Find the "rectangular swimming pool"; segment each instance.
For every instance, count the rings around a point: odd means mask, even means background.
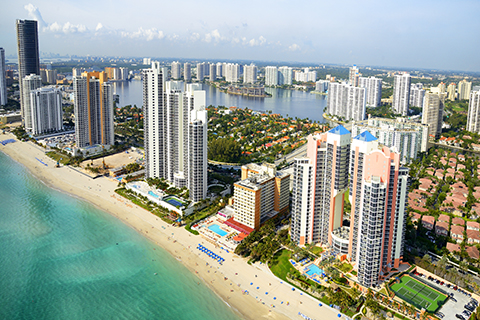
[[[227,232],[221,229],[217,224],[212,224],[214,225],[211,225],[207,228],[214,232],[223,237],[223,236],[227,235]]]
[[[156,198],[160,198],[158,197],[160,196],[155,193],[151,191],[148,191],[148,194]]]
[[[310,276],[317,274],[319,277],[323,272],[324,274],[324,271],[314,264],[311,264],[307,269],[306,274],[308,274]]]

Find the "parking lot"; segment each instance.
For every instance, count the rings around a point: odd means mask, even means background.
[[[444,285],[437,284],[435,280],[430,280],[425,276],[421,278],[428,283],[434,288],[443,290],[449,294],[453,293],[453,297],[456,301],[456,302],[452,299],[448,299],[444,306],[440,308],[441,309],[436,312],[440,312],[444,315],[443,319],[457,319],[455,314],[461,314],[465,310],[464,306],[471,301],[471,297],[463,293],[453,289],[453,287],[448,288]],[[446,281],[443,279],[438,278],[440,281]],[[465,319],[469,319],[466,316]]]

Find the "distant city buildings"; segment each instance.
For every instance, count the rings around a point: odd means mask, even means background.
[[[31,133],[34,135],[39,135],[47,133],[61,131],[63,128],[62,95],[60,89],[53,87],[45,87],[34,90],[30,90],[30,94],[31,118],[32,118]]]
[[[244,72],[243,83],[248,83],[252,84],[256,82],[257,80],[257,67],[253,64],[249,65],[245,65],[244,68]]]
[[[283,66],[284,67],[279,67],[278,80],[278,84],[281,85],[292,85],[293,74],[293,70],[291,67]]]
[[[207,117],[205,91],[201,90],[201,84],[185,84],[180,81],[166,81],[166,68],[161,68],[159,62],[152,62],[152,68],[143,70],[144,104],[145,154],[146,158],[146,178],[164,178],[178,188],[187,187],[191,198],[195,203],[206,197],[207,187]]]
[[[328,84],[327,113],[333,116],[336,116],[347,121],[351,120],[360,121],[365,119],[366,109],[366,88],[354,87],[345,83],[340,83],[332,82]]]
[[[326,93],[328,90],[330,81],[324,80],[319,80],[316,82],[315,91],[321,93]]]
[[[366,106],[374,108],[380,106],[381,102],[382,90],[382,79],[373,77],[358,77],[358,87],[365,88],[366,92]]]
[[[375,137],[377,138],[379,143],[390,148],[395,147],[400,154],[400,161],[405,164],[409,163],[413,160],[416,159],[420,152],[428,152],[429,125],[411,121],[406,118],[386,119],[388,118],[370,118],[367,120],[354,122],[352,129],[352,135],[357,136],[366,131],[367,131]]]
[[[277,86],[278,84],[278,68],[275,66],[269,66],[265,67],[265,85],[268,86]]]
[[[310,71],[309,68],[305,68],[304,71],[305,72],[295,72],[295,81],[300,82],[315,82],[317,74],[316,71]]]
[[[24,77],[31,74],[40,75],[39,51],[38,44],[38,22],[33,20],[16,20],[17,43],[18,53],[18,71],[19,75],[20,97],[21,112],[22,118],[22,123],[25,124],[25,113],[28,112],[29,106],[25,106],[24,101],[25,96],[29,97],[29,92],[24,93],[23,82]]]
[[[56,84],[57,78],[57,72],[56,70],[48,69],[40,69],[40,74],[43,83],[52,84]]]
[[[113,89],[110,83],[107,82],[107,76],[105,72],[84,72],[81,77],[76,76],[73,80],[74,98],[75,128],[76,147],[80,148],[84,148],[96,145],[101,145],[108,148],[114,144],[114,121],[113,98]]]
[[[442,127],[444,110],[444,95],[427,92],[424,97],[422,113],[422,124],[428,124],[429,128],[429,135],[433,136],[438,139],[442,131]]]
[[[480,90],[478,91],[472,91],[470,94],[468,112],[467,122],[466,129],[468,131],[476,133],[480,133]]]
[[[394,77],[393,98],[393,102],[392,106],[394,111],[398,114],[400,114],[407,117],[409,109],[410,88],[411,82],[411,76],[408,74],[403,74],[401,75],[395,75]]]
[[[0,106],[6,105],[7,103],[7,87],[6,76],[5,57],[5,53],[4,49],[0,47]]]
[[[352,141],[350,132],[341,125],[325,133],[308,137],[307,148],[307,157],[295,159],[292,198],[291,239],[299,245],[316,244],[328,245],[333,253],[352,262],[358,273],[358,282],[366,287],[378,284],[384,274],[399,266],[402,261],[406,223],[406,202],[408,198],[408,169],[400,167],[400,155],[394,148],[380,147],[377,139],[367,131],[357,135]],[[346,190],[350,190],[349,198],[352,206],[349,226],[344,225],[344,199]]]

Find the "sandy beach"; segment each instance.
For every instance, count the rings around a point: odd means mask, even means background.
[[[99,208],[113,215],[167,251],[185,266],[209,287],[241,317],[247,319],[303,319],[300,313],[312,319],[340,319],[336,310],[324,305],[320,307],[317,300],[298,290],[292,291],[292,286],[275,277],[266,266],[260,264],[248,265],[245,259],[215,247],[200,236],[194,236],[183,228],[177,228],[169,225],[154,215],[116,194],[117,183],[105,177],[93,179],[69,167],[55,168],[55,162],[44,154],[44,149],[30,142],[17,141],[4,146],[0,145],[0,150],[27,168],[39,179],[51,187],[88,201]],[[203,253],[196,249],[199,243],[224,258],[225,262],[221,265]],[[16,138],[11,134],[2,134],[0,140]],[[247,290],[248,294],[243,293]]]

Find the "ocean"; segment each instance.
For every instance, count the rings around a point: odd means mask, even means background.
[[[30,174],[27,169],[0,152],[0,270],[0,319],[157,319],[239,319],[227,305],[185,267],[166,252],[112,216],[83,201],[47,187]]]

